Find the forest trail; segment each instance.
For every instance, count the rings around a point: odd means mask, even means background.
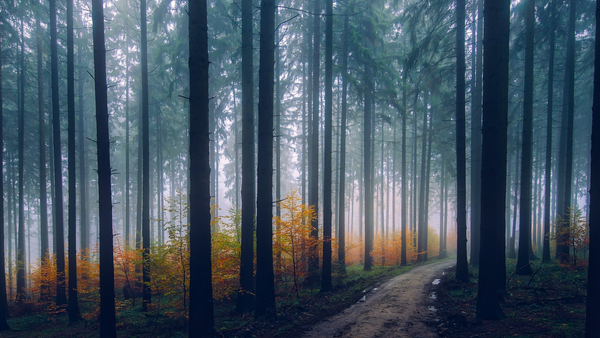
[[[331,337],[342,337],[346,338],[363,337],[438,337],[437,333],[424,323],[435,319],[435,311],[430,310],[427,291],[433,280],[442,276],[443,270],[450,268],[455,264],[454,260],[448,260],[418,267],[404,274],[395,277],[368,293],[365,300],[361,301],[333,317],[319,324],[305,334],[304,338]]]

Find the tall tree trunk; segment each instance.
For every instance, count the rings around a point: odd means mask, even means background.
[[[519,154],[519,149],[517,148],[515,159],[515,171],[510,174],[514,177],[514,197],[513,202],[512,225],[512,229],[510,238],[509,243],[508,258],[512,259],[516,259],[516,254],[515,250],[517,215],[521,212],[519,209],[519,187],[520,189],[519,179],[520,165],[522,165],[521,158]],[[509,190],[510,193],[510,187]]]
[[[209,149],[210,145],[209,132],[209,67],[208,44],[207,7],[206,0],[189,2],[189,46],[190,54],[189,58],[190,80],[190,137],[189,141],[190,209],[190,280],[189,337],[195,337],[201,335],[207,335],[213,331],[214,322],[212,287],[211,250],[210,177]]]
[[[481,193],[481,113],[482,106],[481,104],[482,82],[483,78],[482,69],[483,51],[482,47],[483,41],[483,0],[478,0],[477,4],[476,53],[475,76],[475,87],[472,95],[471,138],[471,239],[470,244],[471,248],[470,257],[470,264],[473,266],[479,266],[480,242],[480,231],[481,207],[480,203]]]
[[[545,263],[551,261],[550,252],[550,225],[551,215],[550,211],[551,207],[552,177],[552,142],[553,114],[554,70],[555,42],[555,34],[556,22],[555,18],[556,6],[556,0],[551,0],[551,16],[549,20],[550,25],[549,58],[548,83],[547,110],[546,148],[545,171],[544,176],[545,180],[544,193],[544,229],[542,262]]]
[[[246,313],[252,310],[254,305],[254,282],[253,278],[254,246],[255,187],[255,180],[254,117],[253,63],[252,18],[252,0],[242,0],[241,6],[242,10],[242,189],[242,231],[240,265],[240,287],[237,300],[237,312]]]
[[[150,240],[150,201],[149,144],[149,127],[148,80],[147,57],[147,30],[146,7],[146,1],[140,1],[140,5],[141,51],[141,55],[142,115],[142,141],[143,145],[142,158],[142,200],[142,249],[143,263],[142,267],[143,293],[142,311],[147,311],[147,305],[151,303],[150,274],[149,268]]]
[[[57,292],[56,305],[63,305],[67,303],[65,285],[64,237],[63,220],[63,207],[61,150],[60,123],[60,111],[59,98],[58,75],[57,37],[56,8],[56,0],[50,0],[50,20],[51,42],[51,68],[52,96],[53,116],[52,120],[53,126],[53,142],[54,164],[54,178],[55,192],[53,206],[53,211],[55,214],[54,233],[57,270]]]
[[[46,153],[45,126],[44,95],[43,61],[42,48],[43,50],[42,40],[42,33],[39,16],[36,16],[36,45],[38,68],[37,66],[38,86],[38,107],[39,159],[40,200],[40,255],[42,262],[48,253],[48,227],[47,206],[46,175]]]
[[[457,84],[456,113],[456,129],[457,183],[457,258],[456,279],[463,282],[468,282],[467,242],[466,211],[466,174],[465,107],[465,5],[465,0],[457,0],[457,45],[456,49],[457,57]]]
[[[575,79],[574,75],[575,61],[575,40],[576,0],[571,0],[569,6],[569,16],[567,42],[567,55],[565,71],[565,103],[563,107],[563,115],[567,114],[563,120],[563,125],[566,121],[566,126],[561,127],[566,129],[566,137],[564,153],[565,166],[562,205],[559,204],[557,212],[563,219],[564,224],[559,225],[559,233],[557,241],[557,257],[564,263],[569,260],[569,246],[565,243],[569,243],[569,236],[568,229],[570,226],[570,216],[569,211],[572,201],[572,183],[573,161],[573,133],[574,111],[574,85]]]
[[[25,241],[25,226],[24,203],[24,141],[25,97],[25,74],[24,51],[24,29],[23,20],[21,17],[21,44],[19,78],[19,94],[20,98],[19,103],[18,132],[18,181],[19,199],[17,243],[17,253],[16,257],[17,263],[17,303],[23,302],[26,295],[25,266],[26,266]]]
[[[68,301],[69,322],[73,323],[79,320],[80,314],[78,305],[77,282],[77,249],[76,245],[77,241],[76,226],[76,201],[77,197],[76,186],[75,129],[75,103],[74,52],[73,13],[73,0],[67,0],[67,89],[68,123],[68,163],[67,167],[68,173],[68,248],[69,270]]]
[[[433,114],[430,115],[429,126],[428,141],[426,161],[426,181],[425,186],[424,209],[424,228],[425,232],[424,247],[424,257],[426,261],[428,257],[428,241],[429,207],[430,184],[431,170],[431,159],[433,132]]]
[[[142,111],[142,100],[138,99],[138,131],[137,174],[137,186],[136,219],[136,234],[135,238],[136,244],[136,249],[142,249],[142,222],[143,214],[142,210],[143,206],[143,169],[142,171],[143,163],[143,131],[142,122],[143,118]]]
[[[333,0],[326,0],[326,13],[325,74],[325,119],[324,132],[323,197],[323,260],[321,286],[321,291],[326,292],[332,289],[331,275],[332,257],[331,239],[332,233],[332,137],[333,91]]]
[[[600,221],[600,133],[600,43],[597,32],[600,25],[600,3],[596,2],[596,25],[594,75],[593,107],[591,147],[590,179],[589,212],[589,256],[588,279],[588,285],[595,286],[600,283],[600,245],[599,241]],[[597,306],[600,301],[600,291],[594,287],[589,287],[587,292],[586,313],[585,338],[593,338],[600,330],[600,307]]]
[[[441,259],[446,258],[446,252],[444,249],[444,200],[446,187],[445,184],[445,170],[444,155],[442,152],[441,157],[441,171],[440,178],[441,176],[440,189],[440,227],[439,258]]]
[[[408,189],[407,191],[408,184],[406,162],[406,155],[407,149],[406,145],[407,115],[406,102],[407,104],[406,81],[407,74],[406,65],[403,70],[402,89],[402,132],[401,169],[402,195],[401,200],[401,266],[405,266],[407,263],[407,236],[408,214],[407,206],[408,194]]]
[[[78,62],[79,66],[78,73],[78,85],[79,99],[78,97],[79,115],[78,125],[79,133],[79,146],[80,152],[79,161],[79,165],[80,208],[80,248],[83,250],[89,249],[89,219],[87,209],[87,180],[86,182],[87,173],[85,139],[84,111],[83,90],[84,77],[83,72],[84,66],[82,61],[82,57],[84,46],[81,42],[81,34],[79,35],[80,41],[78,56]]]
[[[313,69],[312,84],[312,128],[309,161],[309,205],[314,207],[315,214],[318,215],[318,199],[319,195],[318,188],[318,176],[319,168],[318,164],[319,152],[319,98],[320,94],[319,90],[320,72],[320,43],[321,39],[320,26],[321,19],[319,15],[314,15],[313,34],[313,61],[312,65]],[[307,284],[315,286],[318,282],[318,271],[319,267],[317,247],[313,245],[309,249],[309,262]],[[315,217],[311,223],[311,231],[310,236],[314,241],[318,240],[318,217]],[[320,0],[314,0],[314,14],[321,14]]]
[[[100,337],[116,338],[115,298],[114,287],[113,242],[112,215],[111,177],[110,154],[109,119],[108,113],[106,67],[106,52],[104,38],[104,25],[103,4],[102,0],[92,0],[92,7],[94,60],[94,69],[96,121],[97,140],[98,186],[100,245]]]
[[[365,55],[364,66],[365,85],[364,98],[364,159],[363,165],[364,171],[365,223],[364,265],[364,271],[370,271],[373,265],[372,256],[374,234],[373,213],[374,196],[373,179],[371,171],[372,167],[371,142],[372,144],[372,101],[373,97],[372,66],[371,61]],[[373,29],[370,16],[368,16],[365,23],[365,30],[366,34],[365,39],[368,44],[372,41]]]
[[[126,52],[126,93],[125,114],[126,112],[125,121],[125,148],[126,152],[125,165],[126,168],[125,173],[125,230],[124,228],[126,246],[130,246],[130,175],[130,148],[129,144],[130,140],[130,136],[129,125],[130,127],[129,106],[130,101],[129,94],[129,66],[130,62],[129,53],[129,46],[127,43]],[[129,43],[128,35],[126,35],[126,41]]]
[[[0,174],[0,259],[1,265],[0,276],[5,276],[5,260],[4,253],[5,253],[4,246],[5,242],[4,233],[5,235],[4,226],[4,175]],[[10,330],[10,328],[7,322],[8,311],[7,307],[6,278],[0,278],[0,331]],[[4,149],[3,134],[3,112],[2,89],[2,61],[1,48],[2,44],[1,38],[4,32],[3,25],[0,25],[0,148]],[[0,173],[3,173],[3,164],[4,150],[0,154]],[[9,250],[9,259],[10,257],[10,248]],[[8,262],[10,266],[10,258]],[[10,236],[9,238],[9,244],[10,242]]]
[[[344,18],[344,23],[342,56],[342,95],[341,114],[340,137],[340,145],[339,190],[338,225],[338,241],[339,245],[338,250],[338,261],[341,271],[345,273],[345,250],[346,234],[345,203],[346,199],[345,190],[346,162],[346,135],[347,113],[347,98],[348,76],[348,40],[349,18],[347,14]]]
[[[272,226],[273,154],[273,108],[274,80],[274,57],[275,41],[274,37],[276,0],[261,0],[260,49],[260,65],[259,69],[258,140],[257,195],[257,219],[256,236],[257,258],[256,287],[256,305],[255,313],[257,317],[264,316],[275,316],[274,274],[273,269]]]
[[[429,91],[426,89],[424,97],[424,107],[423,122],[421,138],[421,159],[419,195],[418,218],[418,237],[417,262],[427,261],[426,247],[427,237],[427,230],[425,224],[425,196],[426,198],[425,189],[427,179],[426,174],[427,133],[428,115],[428,103]]]
[[[505,218],[506,166],[507,142],[508,86],[509,35],[510,21],[510,1],[506,0],[493,1],[484,1],[484,72],[486,80],[483,86],[482,162],[481,181],[481,232],[480,265],[477,297],[476,314],[479,319],[497,319],[504,316],[499,304],[499,295],[504,293],[506,275],[504,242]]]
[[[523,123],[522,158],[521,173],[520,203],[519,236],[519,245],[518,258],[516,268],[516,273],[520,275],[531,275],[533,272],[529,262],[529,252],[531,244],[531,239],[532,215],[531,211],[532,187],[532,177],[533,111],[533,67],[535,8],[535,4],[534,0],[526,0],[525,7],[525,20],[526,30],[524,96]]]

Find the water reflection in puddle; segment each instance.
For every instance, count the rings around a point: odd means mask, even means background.
[[[429,306],[428,309],[429,310],[433,312],[437,312],[437,309],[433,306]]]
[[[434,285],[439,285],[441,281],[440,279],[436,279],[431,283]]]
[[[433,300],[437,299],[437,297],[436,292],[432,292],[429,298]]]

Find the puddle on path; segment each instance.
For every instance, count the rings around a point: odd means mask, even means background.
[[[441,281],[440,279],[436,279],[431,283],[434,285],[439,285]]]
[[[432,292],[429,297],[429,298],[433,300],[437,299],[437,297],[436,292]]]
[[[433,312],[437,312],[437,309],[433,306],[428,306],[428,310],[432,311]]]

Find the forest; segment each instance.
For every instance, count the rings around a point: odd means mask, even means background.
[[[466,337],[496,330],[491,336],[597,337],[600,332],[600,291],[592,285],[600,285],[600,60],[596,34],[599,4],[592,0],[233,0],[25,0],[0,2],[0,263],[0,337],[377,337],[365,316],[352,317],[352,308],[373,310],[380,336]],[[386,318],[376,307],[378,302],[404,314]],[[391,330],[406,326],[403,335]]]

